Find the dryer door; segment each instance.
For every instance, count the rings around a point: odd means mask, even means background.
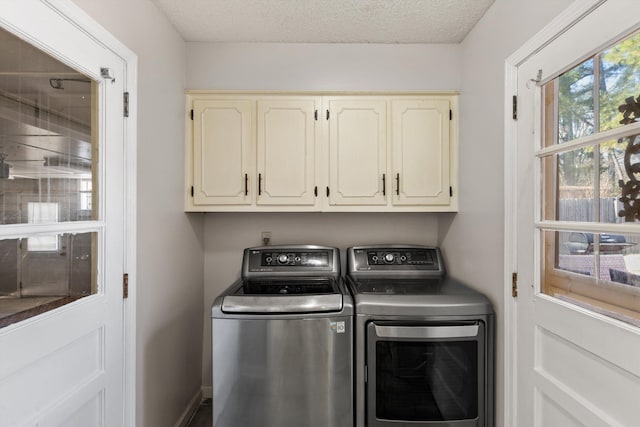
[[[367,425],[384,427],[399,426],[451,426],[450,422],[455,421],[457,427],[484,426],[485,372],[485,324],[478,322],[454,322],[446,324],[401,324],[389,322],[370,322],[367,327],[367,358],[368,368],[367,403]]]

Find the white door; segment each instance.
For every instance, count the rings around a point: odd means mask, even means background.
[[[624,269],[623,254],[637,250],[640,223],[603,219],[607,170],[605,159],[612,159],[613,154],[604,155],[606,146],[614,152],[622,141],[638,132],[638,125],[610,129],[594,125],[606,114],[604,97],[596,94],[589,102],[588,85],[594,86],[593,93],[602,94],[603,88],[611,85],[617,77],[598,74],[605,68],[583,62],[634,33],[640,23],[640,2],[629,0],[610,0],[603,3],[589,2],[574,6],[562,25],[556,22],[543,34],[545,38],[528,44],[531,55],[517,65],[517,123],[512,144],[515,163],[506,179],[515,179],[511,189],[513,216],[512,243],[517,255],[509,264],[517,274],[518,296],[506,304],[513,317],[507,320],[507,330],[513,328],[507,340],[508,355],[506,424],[521,427],[638,426],[640,418],[640,331],[637,314],[640,309],[640,290],[633,286],[623,286],[608,279],[610,270]],[[567,128],[558,111],[567,108],[559,93],[584,93],[590,108],[584,131],[578,125]],[[593,71],[571,82],[572,89],[562,88],[553,79],[582,64]],[[589,219],[561,209],[569,201],[595,207]],[[605,233],[626,238],[624,248],[605,245]],[[585,176],[572,185],[567,175],[578,170]],[[535,43],[545,47],[536,53]],[[571,113],[580,113],[577,107]]]
[[[90,207],[55,206],[62,217],[72,210],[74,217],[68,220],[22,223],[5,222],[0,227],[0,240],[18,240],[32,251],[48,251],[49,257],[64,256],[72,266],[68,284],[74,282],[73,276],[84,275],[84,290],[75,291],[70,284],[66,296],[73,301],[45,312],[0,328],[0,426],[125,426],[123,398],[123,281],[125,254],[125,182],[124,178],[125,122],[123,115],[123,96],[126,79],[126,62],[97,39],[81,30],[82,26],[70,21],[65,13],[74,10],[68,2],[23,0],[3,1],[0,27],[20,37],[61,64],[60,75],[46,82],[56,89],[48,99],[54,105],[56,96],[65,96],[80,86],[91,88],[90,129],[82,132],[76,130],[87,126],[75,120],[74,113],[51,113],[48,105],[38,105],[39,120],[18,128],[2,113],[3,143],[10,139],[13,145],[3,145],[11,176],[4,178],[51,185],[51,192],[40,192],[43,196],[76,187],[80,176],[61,179],[61,175],[89,174],[92,185]],[[21,76],[26,79],[37,78],[42,62],[37,61],[27,65],[33,73]],[[37,254],[33,252],[30,269],[38,268]],[[14,147],[27,157],[12,157]],[[25,99],[11,99],[24,107],[29,102]],[[21,116],[30,120],[29,109],[23,108]],[[36,159],[29,157],[35,144],[38,152]],[[59,146],[74,147],[73,151],[59,151]],[[76,201],[87,200],[87,193],[82,197],[78,191]],[[51,179],[36,178],[39,173],[46,173]],[[3,65],[11,57],[3,53]],[[101,68],[105,68],[106,78],[101,77]],[[46,117],[50,126],[41,125]],[[57,188],[55,182],[66,183]],[[4,200],[11,196],[4,191]],[[75,240],[75,249],[68,247]],[[27,301],[16,297],[15,302]]]

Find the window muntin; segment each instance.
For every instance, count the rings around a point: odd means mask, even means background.
[[[0,172],[0,328],[98,292],[97,266],[99,241],[103,227],[97,207],[99,198],[98,187],[98,82],[0,28]]]
[[[640,325],[640,281],[631,260],[640,258],[640,181],[640,136],[640,33],[636,33],[600,52],[542,86],[543,148],[536,153],[540,162],[541,184],[541,222],[537,223],[541,234],[542,263],[541,286],[542,292],[632,324]]]

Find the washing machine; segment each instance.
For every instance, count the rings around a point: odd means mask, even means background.
[[[354,427],[353,401],[353,302],[340,273],[340,257],[338,248],[307,245],[291,246],[270,246],[249,248],[244,251],[241,277],[215,299],[212,309],[213,416],[214,427]]]

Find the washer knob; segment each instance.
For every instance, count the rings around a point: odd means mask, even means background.
[[[281,254],[277,256],[277,261],[282,264],[286,263],[288,260],[288,256],[285,254]]]
[[[384,258],[385,262],[390,263],[394,261],[395,260],[395,256],[391,253],[388,253],[384,255]]]

